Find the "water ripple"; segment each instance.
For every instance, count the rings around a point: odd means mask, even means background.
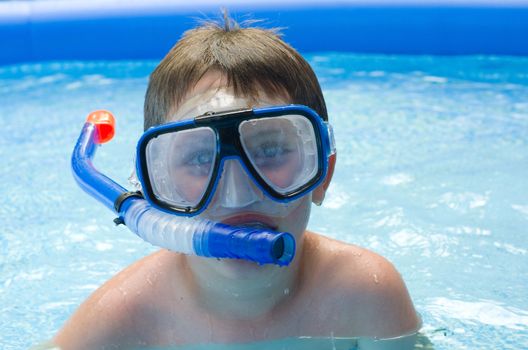
[[[442,297],[431,299],[426,307],[428,311],[440,317],[444,316],[449,318],[470,321],[476,324],[482,323],[494,326],[502,326],[517,330],[528,330],[528,311],[516,308],[504,306],[502,303],[491,300],[474,301],[474,302],[450,299]]]

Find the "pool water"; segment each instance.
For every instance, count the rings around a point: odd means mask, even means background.
[[[309,228],[317,232],[376,251],[393,262],[402,275],[424,323],[418,348],[451,349],[528,349],[528,153],[528,57],[494,57],[377,56],[325,53],[306,55],[320,79],[336,135],[338,160],[333,182],[323,206],[313,210]],[[0,67],[0,119],[3,125],[0,140],[0,195],[4,202],[0,208],[0,343],[4,349],[23,349],[52,337],[74,310],[96,288],[128,264],[156,250],[122,227],[114,227],[112,213],[80,190],[74,182],[69,165],[70,154],[88,112],[102,107],[113,111],[117,118],[117,134],[113,141],[99,150],[96,166],[124,185],[132,169],[135,144],[142,131],[142,107],[148,76],[157,63],[152,61],[128,62],[60,62]]]

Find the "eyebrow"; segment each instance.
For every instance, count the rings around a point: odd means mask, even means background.
[[[275,129],[265,130],[258,130],[247,132],[245,137],[246,139],[250,138],[255,139],[260,139],[275,135],[276,134],[286,134],[283,129],[279,128],[273,128]]]

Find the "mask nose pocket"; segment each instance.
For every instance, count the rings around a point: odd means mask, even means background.
[[[255,202],[259,201],[263,199],[263,193],[253,182],[253,181],[245,171],[239,159],[229,159],[225,160],[217,191],[216,190],[217,204],[218,204],[226,208],[239,208],[248,206]]]

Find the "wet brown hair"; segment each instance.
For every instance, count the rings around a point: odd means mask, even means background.
[[[196,28],[186,32],[151,74],[145,99],[144,110],[144,129],[165,123],[168,116],[182,101],[189,90],[209,71],[218,71],[227,78],[227,85],[232,87],[236,96],[246,97],[252,100],[257,100],[259,91],[263,91],[270,97],[287,97],[291,103],[309,106],[317,112],[323,119],[327,121],[327,110],[319,83],[311,67],[299,53],[281,39],[276,30],[253,27],[243,27],[233,20],[224,12],[223,23],[207,22]]]

